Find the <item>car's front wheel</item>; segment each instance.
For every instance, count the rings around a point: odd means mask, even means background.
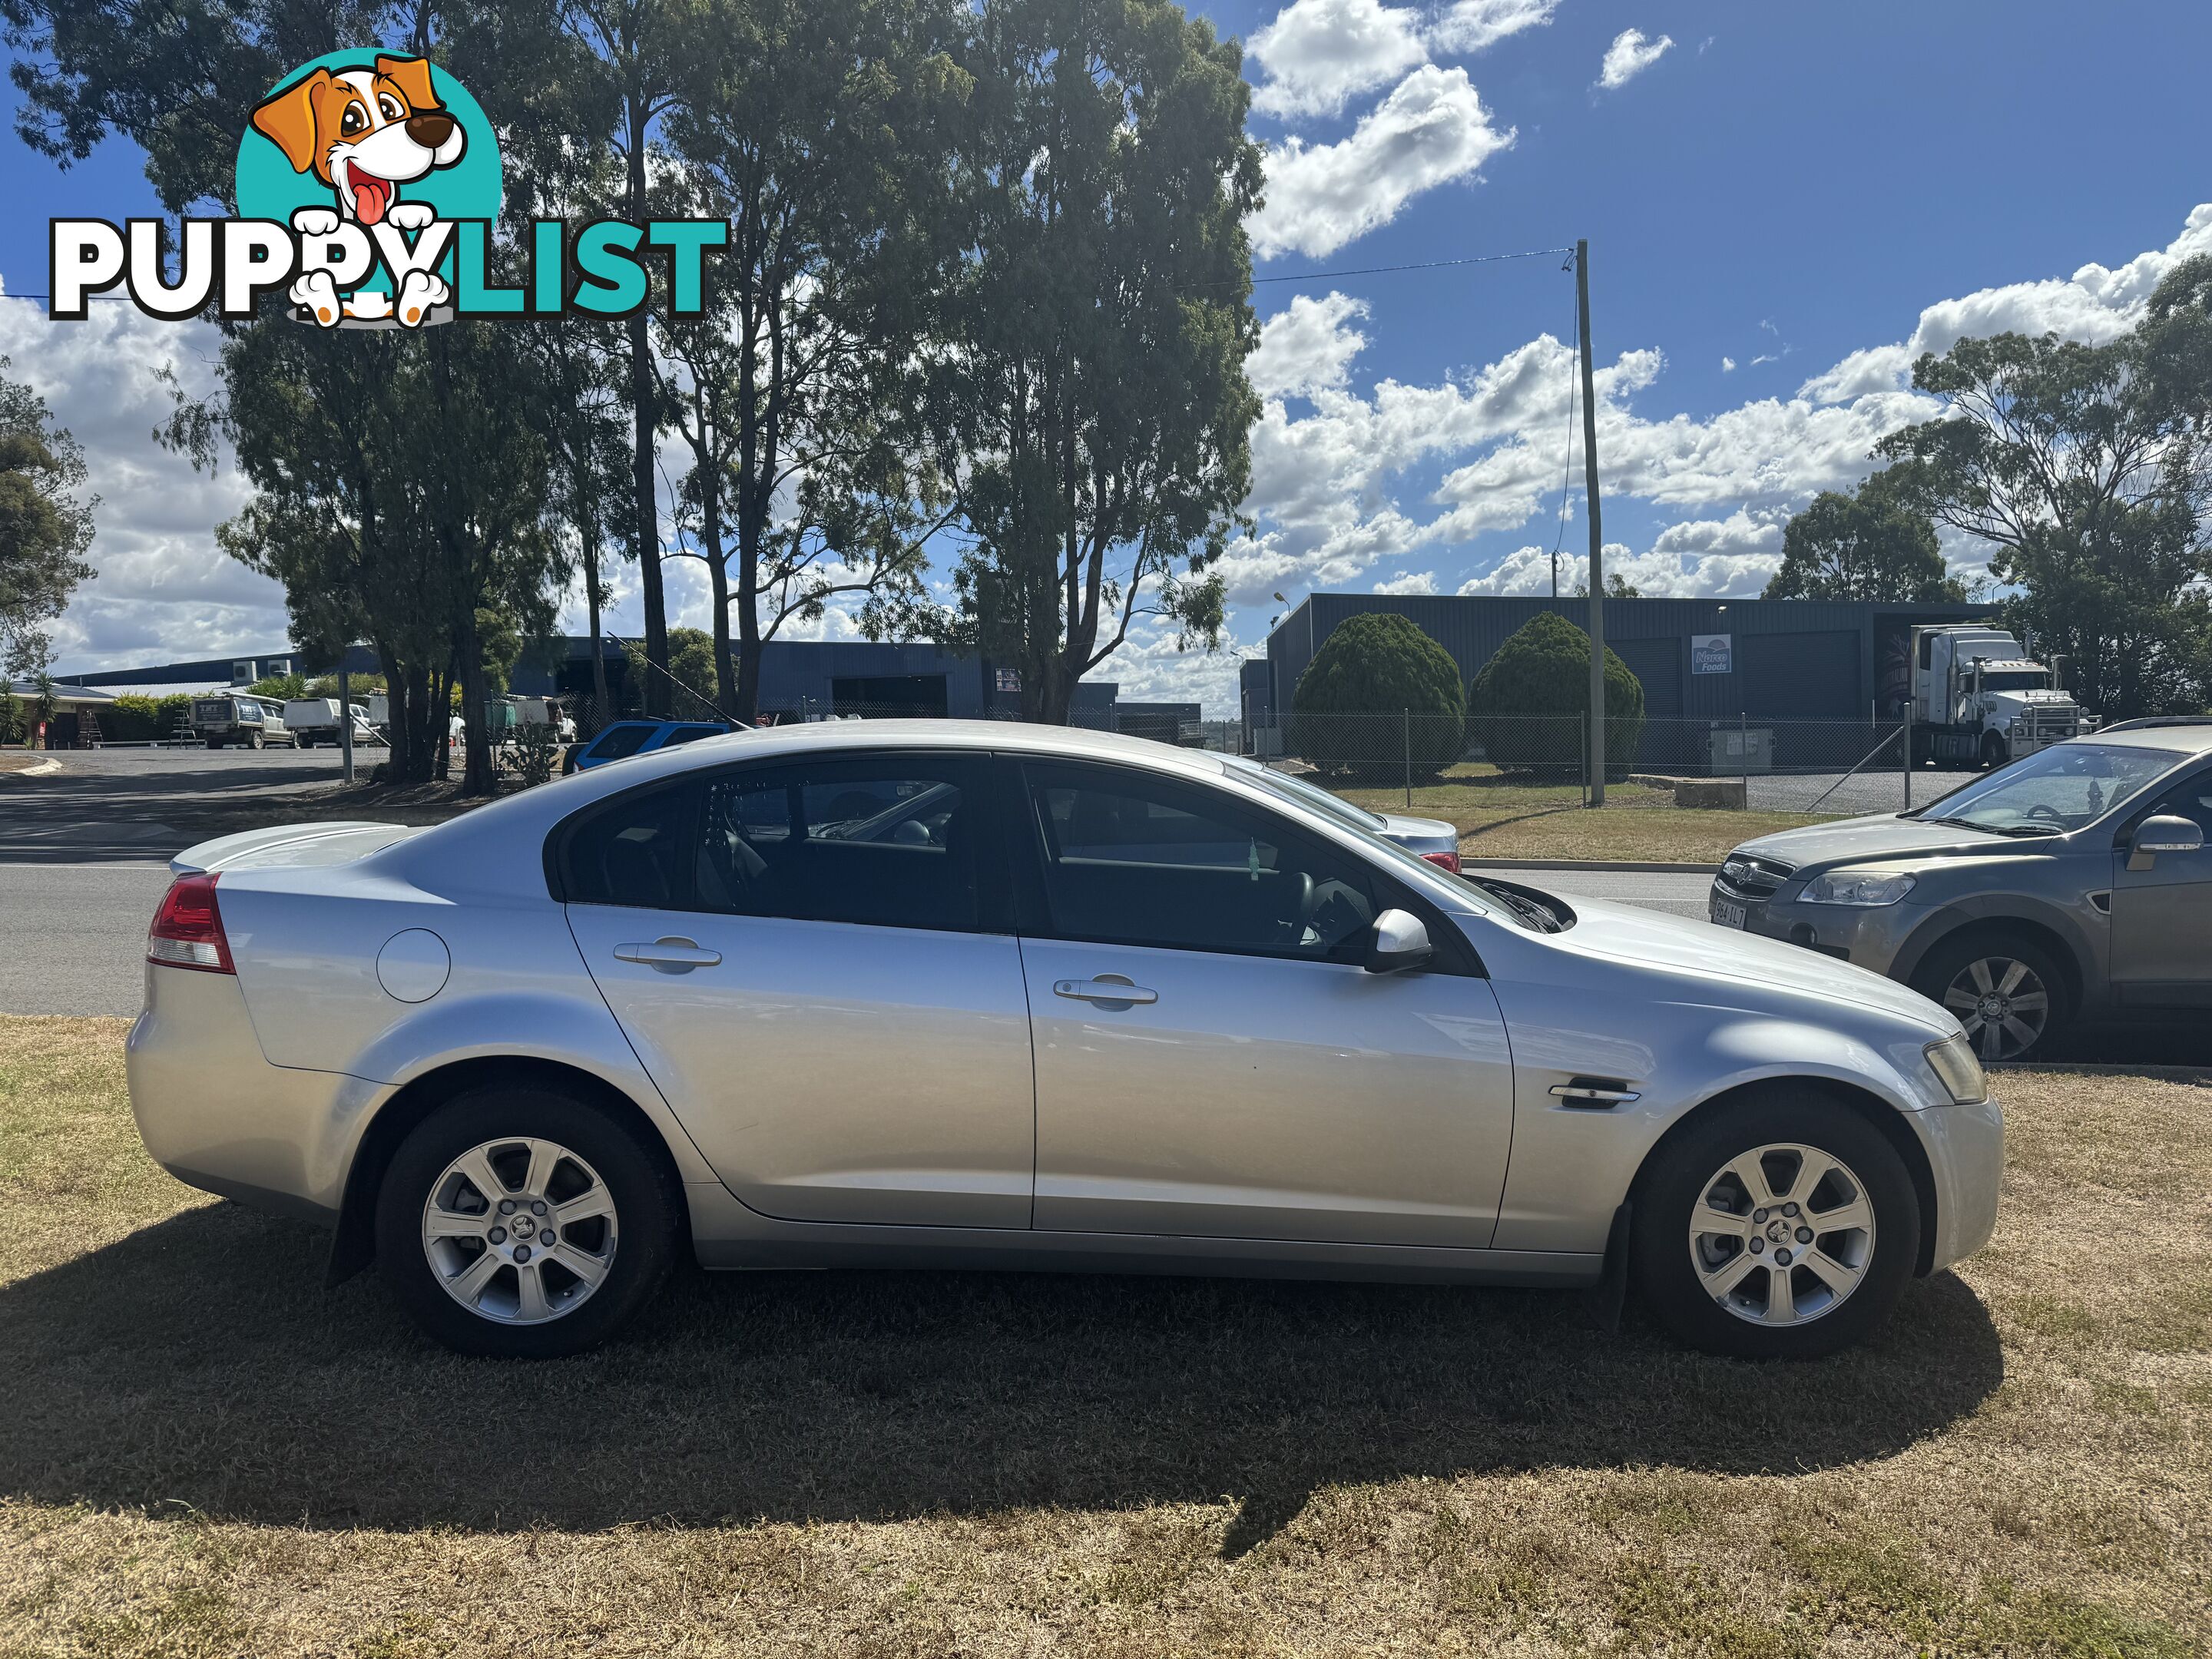
[[[1986,1062],[2020,1060],[2046,1048],[2063,1026],[2068,1011],[2066,982],[2049,952],[2033,939],[1992,933],[1936,945],[1911,977],[1914,988],[1958,1018],[1977,1054]]]
[[[1919,1211],[1908,1172],[1897,1152],[1878,1130],[1850,1109],[1811,1088],[1777,1087],[1724,1107],[1662,1149],[1639,1183],[1634,1200],[1632,1267],[1647,1306],[1678,1340],[1707,1352],[1753,1358],[1813,1358],[1863,1340],[1887,1317],[1919,1253]]]
[[[459,1096],[428,1116],[400,1146],[379,1190],[375,1245],[380,1273],[416,1322],[434,1339],[459,1352],[511,1358],[550,1358],[581,1352],[606,1339],[630,1319],[662,1283],[673,1260],[681,1202],[672,1176],[629,1129],[589,1103],[554,1091],[497,1085]]]

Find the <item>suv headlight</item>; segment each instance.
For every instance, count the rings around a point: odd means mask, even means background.
[[[1893,904],[1904,898],[1916,886],[1916,877],[1899,872],[1845,869],[1826,872],[1808,881],[1799,897],[1802,902],[1876,908]]]
[[[1987,1093],[1985,1073],[1967,1038],[1960,1034],[1929,1044],[1923,1050],[1931,1070],[1955,1104],[1973,1104],[1984,1100]]]

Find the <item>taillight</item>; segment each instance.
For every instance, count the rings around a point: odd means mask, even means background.
[[[1461,872],[1461,858],[1455,851],[1430,852],[1421,855],[1425,860],[1434,864],[1455,875]]]
[[[216,897],[217,874],[196,873],[179,877],[167,891],[149,931],[146,959],[156,963],[225,974],[235,974]]]

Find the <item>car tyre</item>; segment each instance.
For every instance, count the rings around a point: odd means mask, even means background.
[[[2052,953],[2033,939],[1996,932],[1940,942],[1912,973],[1912,987],[1958,1018],[1983,1062],[2024,1060],[2047,1051],[2071,1018],[2068,981]]]
[[[1708,1115],[1664,1146],[1638,1180],[1629,1254],[1632,1281],[1652,1315],[1679,1341],[1708,1353],[1756,1359],[1811,1359],[1863,1341],[1887,1318],[1917,1261],[1921,1218],[1911,1177],[1896,1150],[1877,1128],[1850,1108],[1813,1088],[1793,1086],[1764,1089]],[[1819,1231],[1823,1218],[1839,1223],[1839,1230]],[[1784,1249],[1791,1253],[1786,1268],[1776,1261]]]
[[[429,1114],[402,1142],[380,1186],[374,1215],[379,1274],[417,1325],[434,1340],[462,1353],[514,1358],[550,1358],[581,1352],[605,1340],[627,1323],[660,1287],[674,1262],[683,1202],[674,1174],[630,1129],[588,1101],[544,1087],[495,1085],[465,1092]],[[493,1179],[507,1182],[513,1203],[530,1210],[525,1183],[538,1166],[529,1149],[546,1146],[567,1156],[552,1177],[555,1208],[597,1194],[611,1209],[599,1234],[590,1220],[566,1229],[536,1257],[539,1316],[525,1323],[526,1307],[500,1304],[510,1294],[518,1301],[525,1266],[504,1261],[484,1279],[480,1307],[459,1299],[499,1216],[489,1194],[483,1237],[447,1243],[429,1234],[455,1227],[454,1210],[473,1206],[471,1182],[454,1170],[489,1146]],[[564,1258],[585,1265],[577,1246],[595,1257],[604,1247],[603,1276],[589,1284],[559,1265]],[[544,1311],[544,1304],[564,1294],[574,1298],[567,1310]],[[512,1237],[499,1245],[509,1258],[524,1254]],[[535,1238],[548,1237],[539,1219]]]

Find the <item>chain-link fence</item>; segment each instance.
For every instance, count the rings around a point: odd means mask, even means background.
[[[1627,807],[1688,807],[1844,816],[1923,805],[1957,786],[1957,776],[1909,769],[1905,763],[1907,729],[1899,721],[1638,719],[1607,722],[1606,805]],[[1279,724],[1249,727],[1243,750],[1275,764],[1314,773],[1318,781],[1346,791],[1398,790],[1410,805],[1415,791],[1440,785],[1492,783],[1567,793],[1586,805],[1590,754],[1589,723],[1583,716],[1439,716],[1402,710],[1296,716]]]

